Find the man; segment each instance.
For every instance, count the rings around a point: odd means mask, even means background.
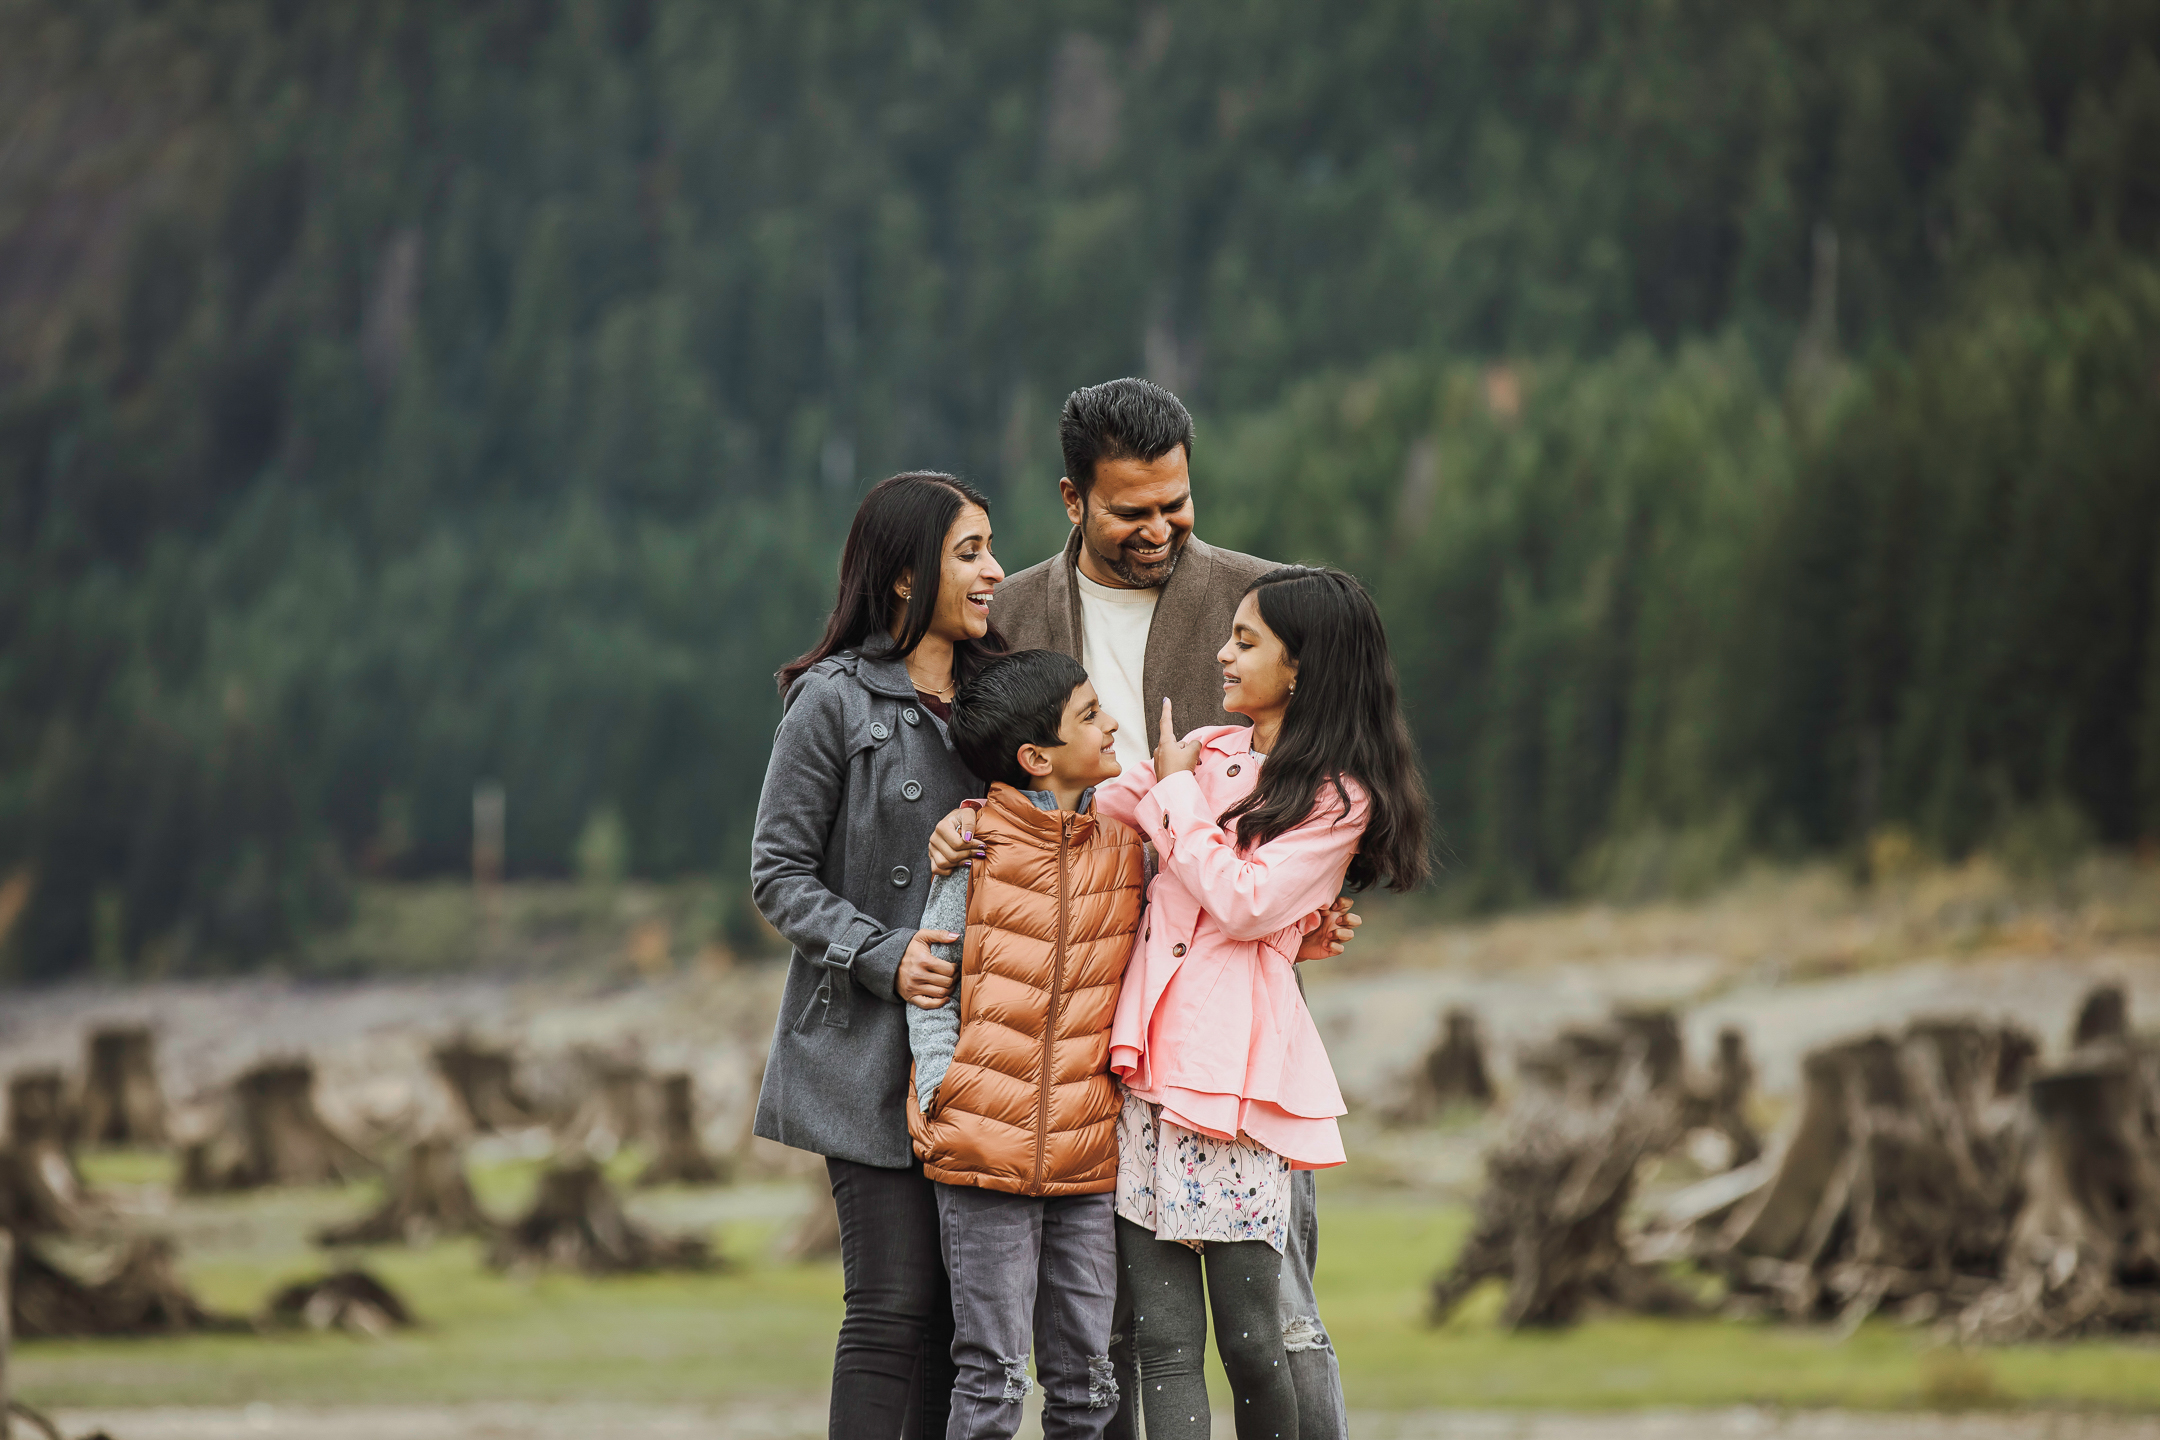
[[[1010,649],[1056,649],[1081,661],[1105,710],[1117,721],[1116,752],[1126,766],[1152,758],[1164,695],[1182,729],[1243,720],[1222,712],[1222,670],[1216,659],[1246,587],[1276,563],[1208,545],[1193,536],[1194,508],[1189,477],[1193,422],[1175,395],[1143,379],[1120,379],[1072,392],[1061,415],[1060,434],[1066,470],[1059,487],[1073,530],[1061,554],[1009,577],[993,592],[991,624]],[[1282,1274],[1283,1324],[1299,1403],[1301,1440],[1344,1435],[1346,1425],[1337,1359],[1318,1316],[1312,1281],[1317,1242],[1316,1197],[1312,1171],[1295,1172],[1292,1226]],[[1107,1436],[1129,1440],[1137,1426],[1136,1384],[1126,1295],[1121,1292],[1113,1351],[1124,1403]],[[1338,954],[1359,917],[1344,914],[1332,935],[1317,931],[1298,958]],[[957,849],[960,835],[948,818],[939,837]]]

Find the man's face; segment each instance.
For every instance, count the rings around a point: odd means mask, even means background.
[[[1152,589],[1168,580],[1189,538],[1194,519],[1185,447],[1177,446],[1151,462],[1128,458],[1096,463],[1093,490],[1084,502],[1070,477],[1061,479],[1060,487],[1070,521],[1081,529],[1081,564],[1084,574],[1104,585]]]

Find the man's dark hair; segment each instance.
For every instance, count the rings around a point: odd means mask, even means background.
[[[952,703],[950,727],[955,751],[974,774],[987,784],[1000,781],[1021,789],[1038,788],[1038,780],[1020,767],[1016,751],[1025,743],[1050,748],[1059,745],[1062,714],[1074,690],[1089,678],[1079,662],[1060,652],[1040,649],[1020,651],[994,661],[959,688]]]
[[[1177,397],[1166,389],[1142,378],[1123,378],[1073,391],[1064,403],[1059,429],[1066,474],[1085,500],[1092,491],[1097,463],[1132,458],[1148,464],[1181,445],[1190,459],[1193,436],[1192,418]]]

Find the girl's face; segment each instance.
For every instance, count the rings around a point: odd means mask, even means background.
[[[992,589],[1005,578],[991,551],[992,531],[986,512],[980,507],[969,503],[961,509],[948,531],[943,550],[937,601],[929,632],[953,643],[982,637],[989,629],[989,603]],[[903,594],[912,588],[914,577],[908,575],[897,588]]]
[[[1299,666],[1288,656],[1280,639],[1267,627],[1260,614],[1255,593],[1243,596],[1234,617],[1231,637],[1216,657],[1223,668],[1224,710],[1259,720],[1281,713],[1287,706]]]

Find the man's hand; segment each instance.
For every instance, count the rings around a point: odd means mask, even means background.
[[[951,874],[985,853],[972,837],[974,807],[963,805],[940,820],[934,829],[927,848],[932,870],[939,875]]]
[[[1321,912],[1322,922],[1306,934],[1294,958],[1298,962],[1332,957],[1341,954],[1348,943],[1355,938],[1355,929],[1363,923],[1363,917],[1355,913],[1353,898],[1346,896],[1337,899],[1331,907]]]
[[[901,999],[919,1008],[928,1009],[940,1008],[950,996],[957,968],[954,964],[937,959],[928,949],[931,943],[950,943],[959,939],[959,935],[941,930],[923,929],[918,931],[907,947],[895,976],[895,988]]]
[[[1171,699],[1165,695],[1160,720],[1159,739],[1154,758],[1156,778],[1158,782],[1177,772],[1195,770],[1201,746],[1199,742],[1183,743],[1178,740],[1173,721]]]

